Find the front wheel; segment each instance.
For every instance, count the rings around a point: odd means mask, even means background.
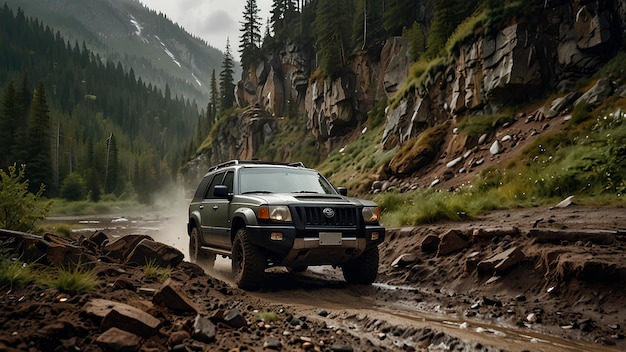
[[[232,248],[232,271],[235,283],[239,288],[246,290],[256,290],[260,289],[263,283],[266,264],[266,260],[264,254],[255,245],[250,242],[246,228],[241,228],[236,232]]]
[[[197,227],[194,226],[191,231],[190,235],[189,244],[189,254],[191,262],[199,265],[204,268],[208,269],[213,268],[215,262],[216,256],[214,253],[207,252],[201,248],[200,237],[200,233]]]
[[[345,281],[351,284],[362,285],[368,285],[374,282],[376,279],[378,271],[379,259],[379,252],[378,247],[373,247],[368,249],[360,256],[341,265]]]

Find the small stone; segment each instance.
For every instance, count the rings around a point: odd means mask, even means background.
[[[485,140],[486,142],[487,134],[484,134],[480,136],[478,142],[479,145],[484,144]]]
[[[494,141],[494,142],[491,146],[489,150],[492,155],[496,155],[500,153],[501,151],[501,146],[499,142],[498,141]]]
[[[531,323],[533,323],[537,322],[537,315],[535,313],[531,313],[527,315],[526,320]]]
[[[318,312],[318,315],[322,317],[327,317],[329,314],[326,310],[322,310]]]
[[[282,343],[279,339],[275,338],[270,338],[264,342],[263,348],[266,349],[277,350],[281,350],[282,348]]]
[[[522,302],[526,301],[526,296],[522,294],[520,294],[515,297],[515,300],[519,302]]]

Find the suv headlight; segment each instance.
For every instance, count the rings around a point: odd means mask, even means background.
[[[286,206],[260,206],[258,213],[258,217],[259,219],[275,221],[276,222],[291,222],[292,220],[291,214],[289,208]]]
[[[380,213],[378,207],[363,207],[362,212],[363,218],[365,223],[369,224],[373,223],[377,223],[380,219]]]

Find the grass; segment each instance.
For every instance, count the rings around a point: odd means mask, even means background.
[[[583,125],[572,123],[559,132],[542,136],[524,150],[520,159],[502,167],[484,170],[478,177],[454,192],[441,192],[430,188],[404,193],[390,192],[377,195],[374,199],[381,209],[383,225],[390,227],[418,225],[438,221],[471,219],[490,210],[538,206],[553,204],[571,195],[576,195],[576,203],[589,205],[624,204],[624,195],[626,191],[626,147],[623,143],[626,138],[626,113],[618,107],[607,108],[603,107],[590,112],[591,117],[584,120]]]
[[[500,113],[498,114],[492,114],[472,116],[467,116],[460,122],[458,127],[461,132],[473,137],[477,137],[483,134],[493,132],[499,127],[508,122],[509,123],[514,121],[514,116],[510,113]]]
[[[147,261],[144,271],[145,275],[149,278],[152,277],[157,279],[162,282],[169,278],[172,272],[172,268],[168,266],[164,268],[157,265],[154,258]]]
[[[46,285],[57,289],[62,292],[73,294],[80,294],[92,291],[95,288],[100,284],[97,274],[94,271],[87,269],[82,265],[75,265],[70,267],[61,267],[53,269],[52,275],[45,277],[41,277],[43,285]]]
[[[0,288],[7,288],[9,291],[23,287],[36,280],[36,272],[32,270],[32,266],[16,260],[11,260],[2,255],[0,258]]]

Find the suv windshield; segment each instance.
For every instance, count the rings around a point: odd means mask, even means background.
[[[334,188],[318,173],[310,170],[279,168],[274,167],[270,168],[263,168],[255,167],[240,169],[240,193],[309,193],[336,194]]]

